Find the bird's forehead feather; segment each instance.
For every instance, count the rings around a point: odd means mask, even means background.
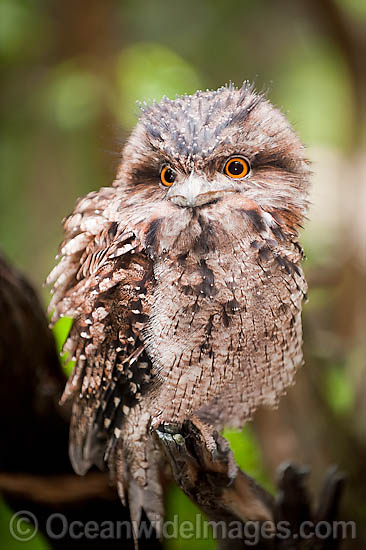
[[[159,103],[155,102],[151,105],[142,107],[140,121],[153,147],[163,151],[168,151],[176,157],[206,157],[222,144],[227,144],[230,140],[230,133],[234,128],[239,129],[240,125],[244,123],[253,109],[264,100],[263,94],[255,94],[252,87],[246,83],[239,89],[229,86],[220,88],[214,91],[199,91],[192,95],[177,97],[174,101],[164,97]]]

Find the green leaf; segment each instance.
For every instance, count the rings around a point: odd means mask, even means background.
[[[75,364],[75,361],[68,360],[68,353],[62,353],[63,347],[70,332],[73,322],[73,318],[63,317],[57,321],[53,328],[53,332],[56,344],[57,351],[60,356],[60,360],[63,368],[68,377],[71,373]]]
[[[0,497],[0,534],[1,548],[8,550],[47,550],[50,548],[47,542],[41,534],[35,532],[34,528],[23,520],[21,520],[20,516],[15,516],[13,512]],[[21,522],[17,524],[17,519]]]
[[[346,369],[339,366],[332,366],[325,371],[325,391],[328,403],[336,413],[345,414],[351,411],[354,400],[353,388],[347,374]]]
[[[273,490],[273,486],[272,486],[263,463],[259,448],[251,429],[250,426],[246,426],[241,430],[225,429],[222,434],[228,441],[231,449],[234,455],[235,460],[238,465],[244,472],[252,477],[261,485],[269,491]]]

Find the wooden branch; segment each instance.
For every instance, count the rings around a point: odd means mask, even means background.
[[[80,477],[73,474],[41,475],[22,473],[0,473],[0,491],[10,494],[14,497],[52,506],[60,506],[69,505],[73,502],[77,503],[81,501],[93,499],[98,499],[115,500],[115,494],[109,483],[108,474],[103,472],[93,472],[86,476]]]
[[[225,528],[219,530],[219,550],[234,550],[245,547],[245,537],[256,550],[300,550],[310,548],[317,550],[335,550],[340,542],[332,535],[322,541],[308,532],[302,533],[304,522],[310,522],[315,526],[316,522],[326,521],[331,523],[336,517],[343,484],[343,476],[334,469],[330,470],[325,479],[318,506],[313,509],[305,483],[307,471],[289,464],[282,467],[279,474],[278,489],[278,496],[275,498],[258,485],[255,481],[237,467],[227,441],[216,432],[211,430],[197,418],[193,418],[180,425],[162,424],[155,431],[155,436],[164,450],[170,462],[175,480],[181,489],[195,502],[211,521],[223,523]],[[245,527],[249,522],[262,528],[262,535],[254,546]],[[230,539],[230,529],[241,521],[243,537]],[[288,537],[282,538],[278,528],[284,522],[289,530]]]

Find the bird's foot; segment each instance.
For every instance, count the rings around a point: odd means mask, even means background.
[[[180,423],[162,422],[152,430],[168,458],[171,466],[173,475],[176,481],[186,494],[192,498],[192,494],[200,495],[202,499],[199,505],[206,505],[209,496],[220,487],[225,488],[230,486],[234,480],[238,470],[228,443],[213,427],[206,424],[196,417],[192,417]],[[197,493],[198,483],[201,490]]]
[[[156,435],[163,445],[169,446],[173,445],[184,446],[185,442],[184,437],[181,432],[183,427],[179,424],[166,423],[164,422],[160,424],[153,431]]]
[[[160,443],[169,457],[173,456],[176,461],[187,461],[190,463],[196,463],[197,467],[223,474],[224,470],[232,480],[235,476],[236,466],[227,441],[211,426],[203,422],[197,416],[193,416],[181,423],[163,422],[153,427],[152,431],[158,439]]]
[[[211,518],[225,517],[233,519],[238,518],[242,519],[247,518],[262,520],[272,520],[270,504],[264,504],[258,496],[252,480],[238,469],[228,443],[213,427],[202,422],[199,418],[193,416],[180,423],[163,422],[154,427],[153,432],[169,461],[175,481],[184,492]],[[244,496],[244,504],[240,499],[238,495]]]

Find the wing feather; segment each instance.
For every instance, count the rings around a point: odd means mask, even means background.
[[[71,316],[74,321],[65,349],[75,361],[75,366],[64,391],[63,400],[73,399],[73,411],[70,432],[70,457],[75,471],[82,475],[94,464],[104,467],[110,456],[109,468],[123,498],[126,492],[136,495],[138,491],[131,476],[129,462],[135,462],[133,445],[125,452],[123,427],[133,408],[137,406],[150,386],[151,378],[151,363],[142,341],[141,333],[149,314],[149,299],[153,284],[152,263],[144,251],[135,233],[128,229],[126,221],[118,210],[111,211],[110,203],[119,204],[117,188],[105,188],[96,193],[92,193],[77,203],[75,210],[64,222],[66,237],[61,247],[61,259],[48,278],[48,283],[53,283],[54,292],[50,307],[53,311],[52,322],[63,316]],[[133,514],[139,518],[139,507],[144,497],[140,495]],[[140,441],[146,439],[146,428],[142,425],[142,432],[138,437]],[[154,479],[150,493],[155,495],[158,484]]]

